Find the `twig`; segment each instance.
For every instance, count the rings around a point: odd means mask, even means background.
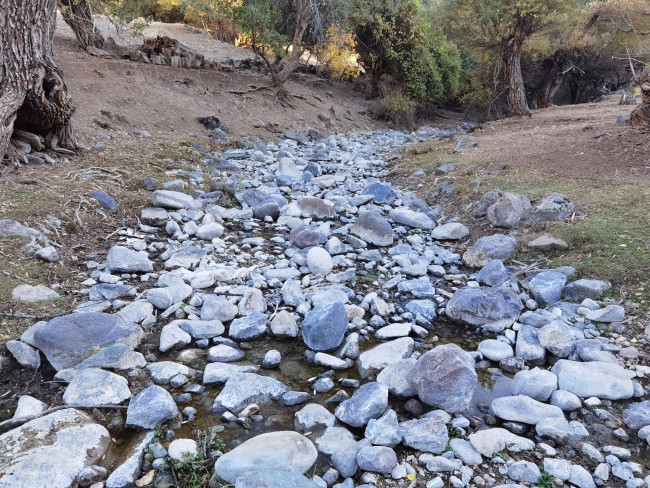
[[[24,279],[16,275],[14,275],[8,272],[3,270],[2,273],[11,278],[13,278],[27,284],[31,285],[31,283]]]
[[[45,319],[49,320],[54,316],[40,316],[18,313],[0,312],[0,316],[11,318],[30,319],[38,319],[40,320]]]
[[[32,420],[34,420],[59,410],[70,409],[70,408],[79,409],[109,408],[114,409],[127,409],[127,406],[117,405],[93,405],[89,406],[85,405],[78,405],[74,404],[72,405],[63,405],[49,408],[42,413],[14,419],[10,419],[0,422],[0,432],[7,430],[7,426],[10,429],[19,426]]]

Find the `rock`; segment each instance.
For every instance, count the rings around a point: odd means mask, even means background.
[[[253,207],[253,217],[260,220],[264,220],[266,217],[270,217],[273,220],[277,220],[280,215],[280,207],[275,200],[269,200]]]
[[[191,335],[181,329],[177,323],[172,322],[163,327],[161,331],[159,343],[159,349],[162,353],[172,349],[182,347],[190,344],[192,339]]]
[[[445,450],[448,440],[448,429],[443,420],[439,417],[426,418],[411,420],[400,423],[400,431],[402,435],[404,445],[423,452],[427,452],[436,454],[440,454]]]
[[[512,227],[521,220],[524,215],[530,208],[531,204],[528,198],[523,195],[511,193],[504,193],[487,210],[487,216],[489,221],[494,225],[498,227]]]
[[[149,430],[153,430],[156,426],[174,418],[179,415],[178,409],[170,393],[159,386],[152,385],[139,392],[130,402],[127,410],[126,423],[127,427]]]
[[[571,471],[571,464],[569,461],[562,459],[548,458],[544,458],[544,470],[554,477],[562,481],[565,481],[569,479]]]
[[[408,374],[417,360],[414,358],[406,358],[393,363],[382,369],[377,376],[377,382],[385,385],[388,389],[390,394],[403,397],[408,397],[415,396],[416,392],[407,379]]]
[[[282,359],[280,351],[274,350],[268,350],[265,355],[262,362],[262,367],[268,369],[277,368],[280,364]]]
[[[277,313],[273,320],[271,322],[271,333],[278,338],[294,338],[298,336],[299,330],[295,320],[289,312],[283,310]]]
[[[95,483],[102,482],[108,475],[108,470],[103,467],[95,465],[91,465],[81,470],[77,476],[76,479],[80,486],[87,487]]]
[[[488,262],[476,275],[476,280],[481,284],[489,286],[496,287],[503,285],[508,280],[508,274],[501,260],[495,259]]]
[[[60,258],[58,253],[53,246],[48,246],[42,248],[37,251],[35,255],[37,258],[47,262],[56,263],[54,262],[59,262]]]
[[[340,427],[330,427],[325,432],[316,442],[319,452],[329,456],[333,466],[343,477],[353,477],[357,471],[358,466],[356,457],[359,447],[353,436],[347,429]]]
[[[191,269],[198,265],[198,264],[207,254],[206,250],[197,246],[192,246],[183,249],[175,253],[165,262],[165,268],[168,269],[180,268]]]
[[[336,212],[334,208],[334,205],[331,201],[309,196],[300,198],[296,201],[301,212],[301,217],[306,218],[325,219],[336,218]]]
[[[429,216],[423,213],[414,211],[405,207],[399,207],[390,210],[389,217],[398,224],[405,225],[414,228],[419,228],[425,230],[430,230],[434,228],[435,224]]]
[[[15,236],[20,237],[27,238],[36,237],[40,235],[39,231],[25,226],[14,220],[8,219],[2,219],[0,222],[0,236],[5,237]]]
[[[484,456],[491,457],[496,453],[501,452],[505,449],[512,452],[517,452],[525,450],[531,450],[535,448],[535,443],[528,439],[516,435],[502,428],[492,428],[483,430],[477,431],[469,435],[469,441],[476,450]]]
[[[147,365],[146,367],[155,383],[158,384],[168,384],[172,378],[178,375],[183,375],[187,376],[192,374],[192,370],[185,365],[169,361],[158,361]]]
[[[566,281],[566,275],[556,271],[542,271],[536,275],[530,282],[529,286],[532,294],[538,304],[543,305],[555,303],[560,300]]]
[[[119,210],[119,206],[115,199],[102,190],[96,190],[91,193],[90,198],[95,200],[105,209],[110,213],[115,213]]]
[[[374,203],[392,203],[395,198],[394,190],[390,184],[380,183],[373,183],[364,188],[362,192],[363,195],[372,195]]]
[[[201,320],[210,321],[215,320],[221,322],[229,322],[236,317],[239,308],[222,296],[212,295],[208,295],[204,300],[201,309]]]
[[[557,390],[557,377],[550,371],[533,368],[535,369],[521,371],[515,374],[511,392],[514,395],[524,395],[536,400],[543,402],[548,401],[554,391]]]
[[[116,468],[113,471],[106,481],[106,488],[124,488],[131,487],[135,483],[140,472],[144,451],[154,439],[154,433],[149,431],[131,451],[126,461]]]
[[[393,243],[393,231],[389,222],[376,211],[368,211],[361,214],[350,229],[350,232],[365,241],[378,246],[391,246]]]
[[[623,412],[623,422],[631,429],[637,431],[642,428],[650,425],[650,400],[630,404]]]
[[[359,372],[362,378],[373,377],[386,367],[408,357],[413,353],[414,343],[413,339],[407,337],[403,337],[374,347],[374,348],[364,352],[358,357],[358,366]]]
[[[157,190],[153,192],[152,199],[152,205],[155,207],[160,207],[174,209],[179,209],[188,208],[194,201],[193,197],[185,193],[168,190]]]
[[[268,318],[265,314],[258,311],[254,311],[246,316],[232,321],[229,328],[229,337],[235,340],[245,341],[255,339],[261,337],[266,334],[266,325]]]
[[[516,242],[514,238],[499,234],[489,236],[481,237],[463,254],[463,262],[470,267],[479,268],[484,266],[494,259],[507,260],[514,253]]]
[[[537,484],[541,474],[539,467],[530,461],[517,461],[508,467],[508,476],[515,481],[522,481],[528,483]]]
[[[40,368],[41,361],[39,352],[29,345],[20,341],[11,340],[6,343],[6,347],[16,360],[22,367],[36,369]]]
[[[266,470],[263,472],[256,471],[243,474],[236,479],[234,488],[322,488],[322,487],[301,474],[292,472],[277,470]]]
[[[377,418],[383,413],[387,406],[388,402],[388,389],[383,385],[376,382],[371,382],[363,385],[356,391],[351,398],[342,402],[335,410],[335,415],[340,421],[345,423],[354,427],[362,427],[366,425],[370,419]]]
[[[378,419],[369,419],[365,432],[365,438],[371,442],[374,445],[394,447],[400,443],[402,439],[402,436],[396,414],[394,410],[390,409]]]
[[[568,481],[579,488],[595,488],[595,484],[591,475],[584,467],[572,463],[571,468],[571,474]]]
[[[119,404],[126,400],[131,398],[131,393],[129,389],[127,380],[119,375],[95,368],[87,368],[81,370],[70,382],[63,395],[64,402],[68,405],[72,405],[95,406],[109,404]]]
[[[146,362],[142,354],[134,351],[124,344],[119,342],[101,350],[87,359],[78,364],[75,368],[80,369],[92,367],[93,368],[98,368],[120,370],[126,370],[145,367]]]
[[[225,363],[239,361],[245,356],[244,352],[240,350],[225,344],[220,344],[213,347],[208,350],[207,360],[210,362],[223,362]]]
[[[74,485],[77,474],[84,468],[93,464],[102,457],[110,444],[110,433],[102,426],[93,422],[91,417],[80,411],[73,409],[64,409],[28,422],[0,436],[0,485],[4,488],[40,488],[69,487]]]
[[[532,326],[528,325],[522,325],[517,336],[515,351],[516,356],[523,359],[528,363],[534,365],[540,365],[544,364],[546,357],[546,349],[540,345],[538,338],[538,330]]]
[[[12,299],[22,302],[35,302],[51,300],[59,297],[58,293],[52,289],[42,285],[31,286],[33,285],[23,284],[12,289]]]
[[[504,194],[500,189],[496,189],[488,192],[484,194],[476,205],[472,213],[476,218],[482,217],[487,215],[488,209],[490,207]]]
[[[251,403],[263,404],[272,400],[276,400],[290,389],[286,385],[272,378],[251,373],[236,373],[230,375],[224,387],[215,400],[215,405],[219,405],[233,412],[238,412]]]
[[[620,322],[624,320],[625,316],[625,312],[622,306],[616,305],[609,305],[603,309],[594,310],[590,310],[584,317],[594,322],[603,322],[607,323],[616,322]]]
[[[461,223],[451,222],[453,223],[447,223],[435,228],[431,233],[431,237],[436,240],[460,240],[469,235],[469,229]]]
[[[180,326],[179,327],[184,331],[188,333],[194,340],[207,339],[211,339],[219,336],[223,334],[225,330],[225,328],[221,322],[217,320],[206,321],[204,320],[177,320],[170,323]]]
[[[463,461],[463,463],[470,466],[474,465],[478,465],[482,463],[482,455],[474,448],[470,442],[464,439],[455,438],[449,440],[449,445],[453,452],[455,457]]]
[[[340,370],[344,370],[349,368],[349,365],[346,361],[335,356],[320,352],[317,352],[314,357],[314,364],[325,367],[329,369]]]
[[[171,459],[179,461],[183,461],[189,457],[195,457],[198,451],[198,447],[197,442],[192,439],[174,439],[170,444],[168,448],[168,454]]]
[[[411,312],[415,317],[418,324],[430,327],[437,315],[437,305],[434,301],[426,299],[420,300],[411,300],[404,305],[405,310]]]
[[[59,370],[73,367],[85,359],[89,351],[94,349],[108,346],[120,342],[133,349],[139,344],[143,336],[143,331],[138,325],[124,320],[120,316],[101,313],[89,312],[80,314],[73,314],[57,317],[51,320],[44,326],[35,331],[33,338],[33,345],[42,351],[55,370]]]
[[[492,402],[490,406],[490,410],[492,414],[504,420],[535,425],[541,420],[545,418],[552,417],[565,418],[562,410],[555,406],[542,403],[524,395],[516,395],[516,396],[496,398]]]
[[[594,361],[585,363],[561,359],[550,369],[558,378],[558,385],[560,389],[569,391],[582,398],[594,397],[615,400],[630,398],[634,393],[634,387],[632,381],[624,368],[616,364]]]
[[[312,230],[305,226],[301,226],[292,230],[289,235],[289,242],[293,245],[301,249],[302,249],[319,245],[320,239],[320,234],[316,231]]]
[[[416,391],[420,400],[430,405],[439,407],[450,413],[463,411],[467,408],[478,384],[478,380],[473,361],[461,348],[453,344],[447,344],[436,347],[420,357],[408,375],[407,380]]]
[[[581,301],[585,299],[594,299],[612,287],[609,282],[599,280],[587,279],[579,279],[566,285],[564,289],[564,294],[567,299],[572,300]]]
[[[564,411],[571,411],[576,410],[581,407],[581,402],[579,398],[574,394],[568,391],[562,390],[555,390],[551,396],[551,404],[559,407]]]
[[[456,291],[448,303],[446,309],[447,316],[453,320],[483,327],[490,331],[499,332],[512,325],[518,317],[523,308],[521,301],[516,293],[510,288],[503,287],[491,288],[484,288],[466,287]]]
[[[514,356],[514,352],[511,345],[499,340],[491,339],[487,339],[479,343],[477,350],[481,353],[483,357],[492,361],[501,361],[504,359]]]
[[[210,240],[220,237],[225,231],[224,227],[220,224],[216,222],[210,222],[202,225],[198,227],[195,234],[199,239]]]
[[[551,193],[540,200],[534,207],[526,218],[527,223],[537,222],[545,220],[558,221],[563,221],[572,215],[574,208],[574,204],[570,202],[565,195],[556,193]]]
[[[549,251],[562,251],[568,249],[568,244],[564,240],[547,235],[542,235],[528,242],[528,247],[542,251],[548,252]]]
[[[294,421],[295,428],[304,432],[311,431],[321,428],[326,428],[331,427],[335,424],[336,420],[335,416],[322,406],[314,403],[306,405],[295,414]]]
[[[394,469],[398,462],[397,457],[392,448],[384,446],[368,446],[361,448],[357,454],[357,462],[360,468],[366,471],[388,474]]]
[[[305,473],[314,463],[318,455],[315,447],[309,439],[295,432],[287,431],[282,431],[258,435],[236,447],[219,458],[215,464],[215,471],[218,476],[227,482],[234,483],[241,476],[254,471],[264,472],[268,470],[277,470],[300,474]]]
[[[306,346],[313,350],[322,352],[332,350],[340,346],[348,327],[348,322],[347,315],[344,304],[340,302],[336,302],[316,308],[308,313],[302,323],[302,336]]]
[[[302,176],[302,172],[297,166],[295,162],[291,158],[285,157],[279,158],[276,176],[281,177],[287,177],[291,178],[295,180],[300,180]]]
[[[143,251],[137,251],[127,248],[119,246],[112,246],[108,253],[106,263],[109,271],[115,273],[126,273],[149,272],[153,271],[153,264],[149,259],[147,252]]]
[[[312,247],[307,254],[307,264],[311,273],[316,275],[319,274],[325,276],[329,274],[333,267],[332,259],[329,253],[325,249],[318,247]]]
[[[242,366],[225,363],[216,362],[207,364],[203,373],[203,384],[208,385],[218,383],[224,383],[232,376],[241,373],[249,373],[257,371],[259,368],[256,366]]]
[[[540,328],[537,335],[540,345],[556,356],[562,358],[566,358],[572,353],[575,348],[575,340],[576,342],[575,332],[568,326],[562,322],[558,321],[554,321]]]

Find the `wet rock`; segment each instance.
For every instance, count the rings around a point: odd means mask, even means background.
[[[354,427],[362,427],[366,425],[370,419],[377,418],[383,413],[387,406],[388,402],[388,389],[383,385],[376,382],[371,382],[363,385],[356,391],[351,398],[341,403],[335,410],[335,415],[340,421],[345,423]]]
[[[98,347],[104,347],[120,342],[133,349],[139,344],[143,336],[143,331],[138,325],[124,320],[120,316],[101,313],[90,312],[81,314],[73,314],[57,317],[51,320],[44,326],[35,331],[32,344],[43,352],[52,366],[57,371],[75,366],[87,357],[88,352]]]
[[[219,405],[233,412],[238,412],[251,403],[263,404],[272,400],[276,400],[289,390],[287,386],[280,382],[272,378],[251,373],[237,373],[229,376],[224,387],[215,400],[215,405]]]
[[[373,377],[386,367],[408,357],[413,353],[414,343],[412,338],[404,337],[382,344],[362,353],[358,358],[358,366],[359,372],[362,378]]]
[[[110,443],[110,433],[102,426],[94,423],[91,417],[80,411],[73,409],[65,409],[31,421],[0,436],[0,485],[7,488],[39,488],[66,487],[74,485],[77,474],[84,468],[93,464],[103,456]]]
[[[516,242],[514,238],[499,234],[489,236],[481,237],[463,254],[463,261],[467,266],[477,268],[485,266],[493,259],[506,260],[514,253]]]
[[[447,316],[451,319],[473,325],[482,326],[488,330],[495,332],[499,332],[512,325],[518,317],[523,308],[521,301],[516,293],[510,288],[501,287],[493,288],[481,288],[467,287],[456,291],[448,303],[446,308]]]
[[[473,360],[459,347],[453,344],[449,344],[436,347],[422,356],[416,363],[407,378],[410,384],[416,391],[420,400],[430,405],[437,406],[451,413],[463,411],[469,404],[478,383]]]
[[[256,471],[264,472],[268,470],[278,470],[301,474],[306,472],[314,463],[318,455],[315,447],[309,439],[295,432],[287,431],[280,431],[271,433],[261,434],[243,443],[219,458],[215,464],[215,472],[223,480],[233,483],[242,475]]]
[[[532,294],[536,301],[541,305],[551,304],[557,302],[561,298],[566,282],[566,275],[556,271],[542,271],[535,276],[530,282],[529,286]]]
[[[156,385],[152,385],[139,392],[130,402],[127,410],[126,425],[128,427],[149,430],[153,430],[156,426],[174,418],[179,415],[178,409],[170,393],[166,390]]]
[[[510,397],[503,397],[494,399],[489,407],[492,414],[504,420],[518,422],[535,425],[541,420],[545,418],[552,417],[565,418],[562,410],[552,405],[545,404],[524,395],[518,395]]]
[[[95,368],[87,368],[81,370],[70,382],[63,395],[64,402],[68,405],[75,405],[94,406],[110,404],[119,404],[126,400],[131,398],[131,393],[129,389],[127,380],[119,375]]]
[[[582,398],[594,397],[614,400],[630,398],[635,393],[632,381],[624,368],[615,364],[596,361],[585,363],[561,359],[550,369],[558,378],[558,385],[560,389],[569,391]]]
[[[376,211],[367,211],[359,216],[352,227],[350,228],[350,232],[366,242],[379,246],[389,246],[393,244],[393,231],[389,222]]]
[[[268,350],[265,355],[262,362],[262,367],[268,369],[277,368],[280,364],[282,359],[280,351],[274,350]]]
[[[106,263],[109,271],[115,273],[134,273],[143,272],[145,273],[153,271],[153,264],[150,260],[146,251],[136,251],[125,247],[117,246],[112,246],[108,253]]]
[[[498,227],[511,227],[518,223],[530,208],[531,204],[528,198],[523,195],[511,193],[504,193],[487,210],[487,216],[489,221],[494,225]]]
[[[327,351],[332,350],[340,346],[348,327],[348,322],[347,315],[344,304],[340,302],[336,302],[316,308],[308,313],[302,323],[302,336],[306,346],[315,351]]]

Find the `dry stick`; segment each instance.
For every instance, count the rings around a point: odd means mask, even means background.
[[[127,409],[127,406],[106,404],[108,405],[90,405],[92,406],[72,404],[74,405],[63,405],[55,407],[52,407],[39,414],[32,415],[15,419],[10,419],[0,422],[0,431],[4,431],[7,427],[12,428],[16,427],[28,422],[39,418],[59,410],[70,409],[70,408],[79,409],[109,408],[114,409]]]
[[[27,284],[31,285],[32,284],[28,281],[16,275],[14,275],[8,272],[3,270],[2,273],[9,277],[20,281]]]
[[[41,320],[44,319],[48,319],[48,320],[52,318],[52,316],[40,316],[18,313],[17,313],[0,312],[0,316],[11,318],[28,319],[37,319]]]

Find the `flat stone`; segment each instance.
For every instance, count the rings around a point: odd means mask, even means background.
[[[183,330],[177,324],[173,323],[168,324],[162,328],[159,341],[159,349],[162,353],[172,349],[183,347],[191,343],[192,339],[191,335]]]
[[[399,207],[390,210],[389,217],[398,224],[404,225],[415,228],[419,228],[425,230],[430,230],[434,228],[435,224],[429,216],[421,212],[414,211],[405,207]]]
[[[203,258],[207,256],[207,251],[200,247],[196,246],[192,246],[183,249],[173,255],[165,261],[165,268],[168,269],[180,268],[191,269],[198,265],[198,264]]]
[[[131,393],[129,389],[127,380],[119,375],[96,368],[87,368],[81,370],[70,382],[63,395],[64,404],[71,405],[96,406],[108,404],[119,404],[126,400],[131,398]]]
[[[289,235],[289,242],[300,249],[319,245],[320,241],[320,234],[316,231],[309,228],[305,226],[301,226],[292,230]]]
[[[46,262],[54,263],[59,262],[60,258],[58,253],[56,249],[52,246],[48,246],[40,249],[36,252],[35,256],[40,259]]]
[[[110,433],[102,426],[93,422],[91,417],[80,411],[73,409],[64,409],[28,422],[0,436],[0,485],[4,488],[38,488],[69,487],[74,485],[77,474],[83,469],[101,459],[110,444]]]
[[[449,445],[453,452],[455,457],[463,461],[463,463],[470,466],[482,464],[482,455],[474,448],[470,442],[464,439],[455,438],[449,440]]]
[[[153,271],[153,264],[149,259],[147,251],[137,251],[121,246],[112,246],[108,253],[106,262],[108,270],[113,273],[135,273],[142,272],[147,273]]]
[[[447,316],[453,320],[477,326],[482,326],[491,331],[500,332],[514,323],[523,309],[523,305],[517,294],[510,288],[502,287],[490,288],[466,287],[456,291],[448,303],[446,309]]]
[[[437,227],[431,232],[431,237],[436,240],[459,240],[467,237],[470,233],[469,229],[465,225],[455,222],[447,223]]]
[[[514,253],[516,242],[514,238],[500,234],[497,234],[489,236],[481,237],[463,254],[463,261],[467,266],[475,268],[480,268],[484,266],[494,259],[507,260]]]
[[[567,299],[572,300],[581,301],[585,299],[593,299],[602,294],[610,288],[611,288],[611,284],[608,282],[600,280],[588,279],[580,279],[567,284],[564,289],[564,294]]]
[[[277,470],[269,470],[262,472],[256,471],[243,474],[236,479],[234,488],[323,488],[302,474],[292,472]]]
[[[224,333],[225,329],[224,325],[219,320],[212,320],[208,321],[204,320],[187,320],[186,319],[173,321],[172,323],[180,327],[184,331],[188,333],[194,340],[209,339],[220,336]]]
[[[413,339],[409,337],[403,337],[377,346],[360,354],[357,361],[359,372],[362,378],[374,377],[382,370],[388,366],[408,357],[413,353],[414,343]]]
[[[220,344],[213,347],[208,350],[207,360],[211,362],[221,362],[225,363],[239,361],[245,356],[244,352],[240,350],[225,344]]]
[[[220,224],[216,222],[208,222],[198,227],[195,234],[199,239],[210,240],[220,237],[225,231],[224,227]]]
[[[115,199],[102,190],[96,190],[91,193],[90,198],[95,200],[105,209],[110,213],[115,213],[119,210],[119,205]]]
[[[252,373],[260,369],[256,366],[243,366],[230,364],[228,363],[215,362],[213,363],[208,363],[205,367],[202,380],[204,385],[207,385],[219,383],[224,383],[232,376],[242,373]]]
[[[403,443],[404,445],[423,452],[427,452],[437,454],[441,454],[445,449],[449,440],[447,427],[444,420],[438,417],[416,419],[400,423],[400,430],[403,437]]]
[[[560,251],[567,250],[569,246],[564,240],[550,236],[546,235],[542,235],[528,242],[528,247],[542,251]]]
[[[116,343],[105,348],[78,364],[75,368],[80,369],[92,367],[93,368],[98,368],[120,370],[128,370],[145,367],[146,362],[142,354],[133,350],[124,344],[120,343]]]
[[[361,448],[357,454],[357,462],[360,468],[368,472],[376,472],[386,474],[390,474],[397,464],[398,460],[396,455],[392,448],[384,446],[367,446]]]
[[[172,209],[179,209],[188,208],[194,201],[193,197],[185,193],[168,190],[155,190],[152,196],[152,205],[155,207],[160,207]]]
[[[623,307],[618,305],[609,305],[603,309],[593,310],[589,311],[584,317],[594,322],[603,322],[607,323],[616,322],[620,322],[624,320],[625,316],[625,312]]]
[[[539,467],[530,461],[517,461],[508,467],[508,476],[515,481],[520,481],[533,484],[537,483],[541,475]]]
[[[350,232],[366,242],[379,246],[391,246],[393,243],[393,231],[389,222],[376,211],[367,211],[359,216],[350,229]]]
[[[374,203],[392,203],[395,198],[393,187],[389,184],[383,183],[374,183],[365,187],[362,192],[363,195],[372,195]]]
[[[244,341],[251,340],[261,337],[266,334],[266,324],[268,319],[267,315],[258,311],[254,311],[246,316],[232,321],[229,328],[229,335],[232,339]]]
[[[302,336],[306,346],[315,351],[319,351],[323,352],[335,349],[340,346],[348,327],[348,322],[347,315],[344,304],[340,302],[335,302],[314,309],[307,314],[302,324]]]
[[[558,385],[560,389],[569,391],[582,398],[597,397],[597,398],[615,400],[631,398],[634,393],[634,387],[632,381],[624,368],[616,364],[594,361],[585,363],[561,359],[552,367],[551,371],[558,376]]]
[[[6,347],[20,365],[23,367],[35,369],[39,368],[41,364],[40,353],[35,349],[26,343],[19,341],[11,340],[6,343]]]
[[[484,456],[491,457],[496,453],[506,450],[513,452],[518,452],[526,450],[534,450],[535,444],[533,441],[512,433],[502,428],[492,428],[474,432],[468,436],[470,442],[475,449]]]
[[[166,390],[156,385],[152,385],[139,392],[130,402],[127,411],[126,422],[126,426],[139,429],[152,430],[158,425],[173,419],[179,415],[178,409],[170,393]]]
[[[236,373],[230,375],[224,387],[215,400],[215,405],[220,405],[232,412],[238,412],[251,403],[263,404],[277,399],[290,389],[286,385],[272,378],[251,373]]]
[[[515,395],[517,396],[495,398],[490,405],[490,410],[492,414],[504,420],[518,422],[535,425],[541,420],[545,418],[552,417],[565,418],[562,410],[555,406],[542,403],[529,397],[522,395]]]
[[[123,320],[120,316],[103,313],[90,312],[79,314],[73,314],[57,317],[51,320],[44,326],[35,331],[32,344],[43,352],[52,366],[57,371],[75,366],[86,358],[89,352],[96,348],[102,348],[120,342],[132,349],[139,344],[143,336],[143,332],[139,325]]]
[[[317,450],[311,441],[298,433],[289,431],[282,431],[258,435],[246,441],[220,457],[215,464],[215,471],[218,476],[227,482],[234,483],[240,476],[255,471],[264,472],[268,470],[279,470],[302,474],[312,467],[317,457]]]
[[[24,302],[35,302],[51,300],[55,299],[59,297],[58,293],[52,289],[43,285],[36,285],[34,286],[26,284],[22,284],[12,289],[12,298],[17,301]]]
[[[40,232],[34,229],[25,226],[14,220],[8,219],[2,219],[0,222],[0,236],[6,237],[13,236],[28,238],[35,237],[41,234]]]
[[[481,353],[483,357],[492,361],[499,361],[514,356],[514,352],[511,345],[502,341],[491,339],[487,339],[479,343],[477,350]]]

